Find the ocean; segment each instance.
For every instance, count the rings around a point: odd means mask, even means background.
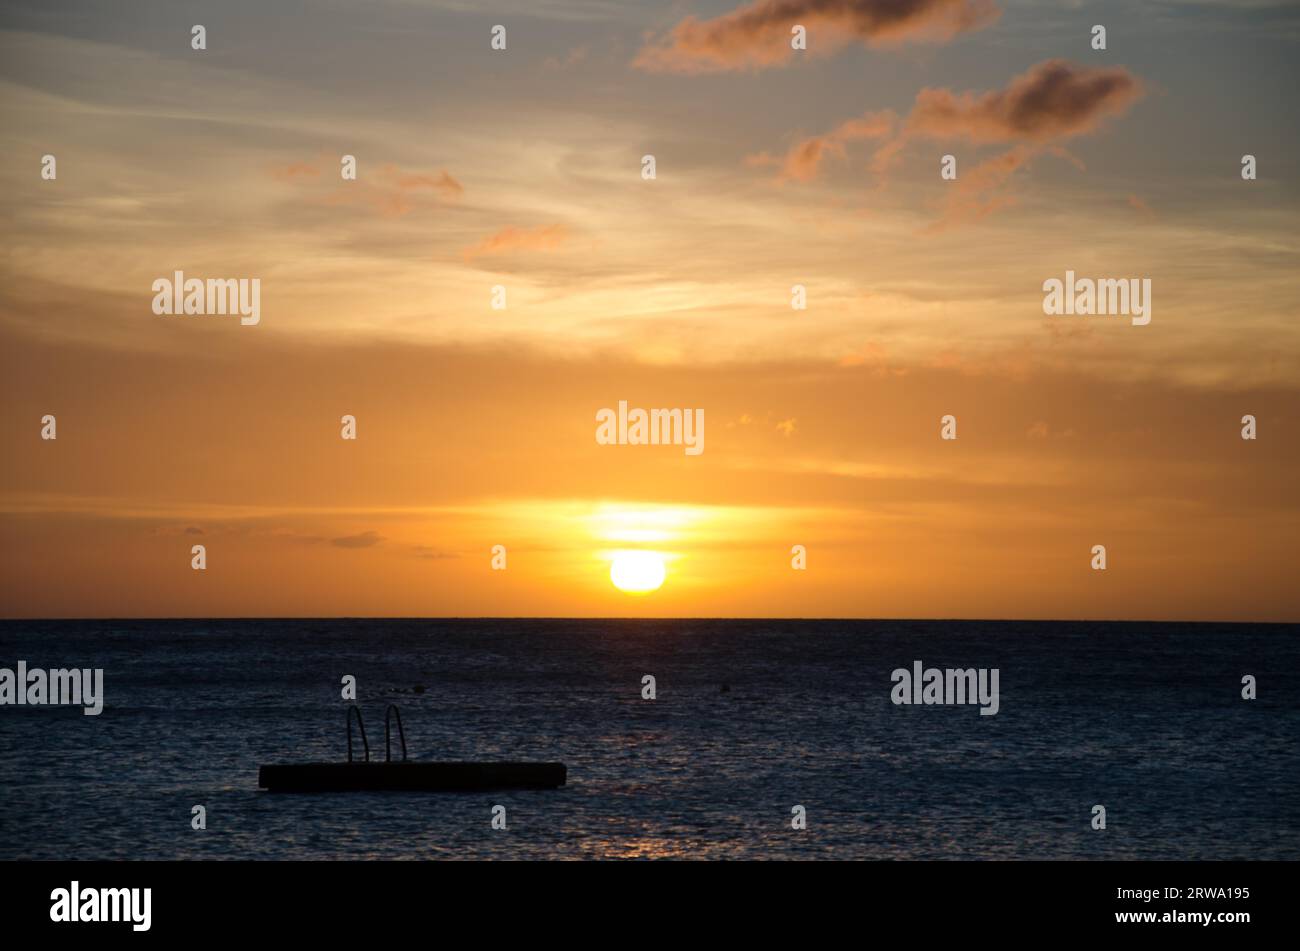
[[[79,707],[0,706],[0,859],[438,859],[637,858],[728,859],[1298,859],[1300,847],[1300,625],[1025,622],[730,620],[363,620],[2,621],[0,668],[104,668],[104,710],[86,717]],[[342,677],[354,676],[373,755],[382,759],[385,705],[400,705],[411,760],[560,760],[568,767],[568,785],[556,790],[460,793],[272,794],[257,789],[261,764],[344,760],[346,739]],[[895,705],[891,671],[926,666],[999,670],[999,712],[982,716],[977,705]],[[1256,677],[1258,698],[1242,699],[1244,675]],[[190,827],[195,805],[206,811],[206,830]],[[1092,828],[1095,805],[1106,807],[1106,828]],[[644,676],[654,676],[656,699],[642,699]],[[504,830],[491,825],[495,805],[506,806]],[[803,806],[807,828],[791,828],[795,806]]]

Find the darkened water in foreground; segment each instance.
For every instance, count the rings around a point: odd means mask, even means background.
[[[104,667],[106,708],[98,718],[71,708],[0,707],[0,858],[413,858],[455,857],[926,858],[1300,858],[1300,626],[987,622],[305,620],[301,621],[0,622],[0,667]],[[271,795],[256,789],[259,764],[344,759],[345,737],[340,678],[355,674],[372,745],[382,749],[384,704],[401,704],[412,759],[554,759],[568,763],[569,785],[557,791],[457,794]],[[976,706],[893,706],[889,673],[918,659],[939,667],[1000,667],[1000,713],[981,717]],[[1242,674],[1258,677],[1259,700],[1240,699]],[[208,830],[190,830],[193,804],[207,806]],[[1107,806],[1108,829],[1090,830],[1091,806]],[[489,810],[506,805],[509,829],[492,831]],[[658,700],[641,700],[641,677],[657,677]],[[789,828],[794,804],[807,808],[808,830]]]

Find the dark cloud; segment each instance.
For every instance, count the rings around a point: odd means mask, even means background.
[[[367,531],[356,535],[346,536],[331,539],[331,544],[339,547],[353,549],[372,547],[386,541],[385,537],[373,531]]]
[[[653,40],[640,52],[633,65],[645,70],[660,72],[699,73],[766,67],[783,64],[792,58],[791,29],[798,24],[806,28],[810,35],[809,50],[830,51],[852,41],[874,44],[920,41],[943,42],[961,33],[982,29],[1001,15],[993,0],[758,0],[726,14],[704,21],[688,16],[664,36]]]
[[[1005,88],[980,94],[970,93],[956,94],[947,89],[922,89],[907,120],[905,134],[933,138],[965,138],[978,143],[1013,142],[1050,143],[1089,133],[1105,118],[1125,112],[1142,94],[1141,81],[1124,67],[1083,67],[1058,58],[1039,63],[1012,80]]]

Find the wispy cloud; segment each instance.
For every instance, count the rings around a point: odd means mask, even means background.
[[[778,180],[807,182],[816,178],[820,171],[823,160],[828,157],[842,159],[846,157],[846,144],[853,141],[887,137],[894,127],[897,118],[891,111],[866,114],[843,122],[829,133],[799,140],[782,158],[775,158],[766,153],[748,157],[745,162],[751,166],[780,165]]]
[[[320,187],[327,168],[334,177],[333,189],[316,199],[326,205],[360,205],[368,207],[386,217],[400,217],[420,207],[458,199],[464,195],[464,186],[444,169],[434,174],[406,171],[391,163],[385,163],[369,174],[361,161],[356,180],[342,180],[336,160],[323,157],[313,161],[298,161],[272,166],[269,171],[274,180],[295,185]]]
[[[464,250],[463,255],[468,262],[480,256],[501,254],[516,251],[554,251],[566,242],[569,236],[568,230],[564,225],[555,224],[530,228],[507,227]]]

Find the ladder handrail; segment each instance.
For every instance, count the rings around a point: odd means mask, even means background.
[[[390,729],[390,718],[395,715],[401,747],[402,761],[407,761],[407,751],[400,711],[395,704],[389,704],[385,714],[385,746],[386,762],[391,762]]]
[[[352,713],[355,712],[358,726],[360,731],[365,753],[365,761],[370,762],[370,752],[361,712],[358,706],[350,705],[347,712],[347,748],[348,762],[353,763],[352,720]]]

